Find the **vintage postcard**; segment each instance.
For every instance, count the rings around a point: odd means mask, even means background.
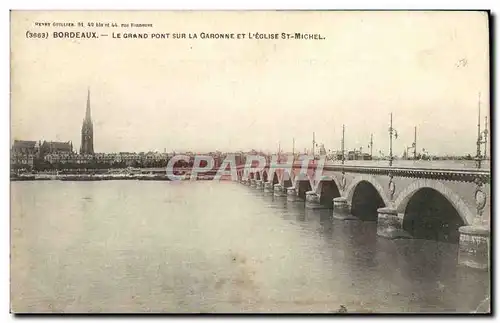
[[[12,313],[325,313],[337,314],[378,313],[490,313],[491,277],[490,251],[491,179],[489,13],[485,11],[15,11],[11,11],[11,122],[10,307]]]

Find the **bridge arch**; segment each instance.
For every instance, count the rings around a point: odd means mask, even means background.
[[[442,183],[434,180],[422,179],[418,179],[399,193],[395,201],[395,205],[399,214],[405,214],[407,208],[410,201],[415,194],[425,188],[433,190],[440,194],[454,207],[464,224],[469,225],[473,222],[475,215],[459,195],[451,189]]]
[[[309,179],[303,180],[302,181],[299,177],[295,183],[297,192],[297,196],[302,199],[305,200],[306,196],[306,192],[311,191],[312,189],[311,183]]]
[[[284,170],[276,169],[270,169],[268,175],[272,180],[273,185],[275,184],[279,184],[285,187],[289,187],[293,186],[294,182],[294,180],[293,171],[291,176],[288,171]]]
[[[320,204],[333,209],[333,198],[340,197],[341,194],[339,189],[340,185],[334,176],[332,176],[327,178],[326,177],[322,178],[321,182],[320,182],[318,190],[320,193]]]
[[[274,184],[272,185],[278,184],[280,183],[280,179],[278,174],[277,172],[273,172],[272,184]]]
[[[331,184],[335,184],[337,190],[340,190],[341,184],[339,180],[333,175],[325,175],[320,178],[320,181],[318,189],[318,190],[320,193],[321,194],[323,187],[323,183],[325,183],[334,182]],[[342,194],[338,195],[341,196],[341,195]],[[328,185],[330,185],[329,183]]]
[[[294,184],[292,179],[291,177],[283,181],[283,187],[285,188],[292,187]]]
[[[389,201],[381,185],[374,177],[366,175],[362,175],[355,178],[346,189],[345,196],[348,200],[351,206],[351,213],[362,220],[371,221],[378,221],[378,214],[377,210],[382,207],[389,205]]]
[[[382,199],[385,205],[388,206],[390,202],[386,195],[385,191],[381,185],[373,176],[367,175],[361,175],[354,178],[354,179],[345,190],[345,196],[349,202],[350,203],[352,203],[352,199],[354,194],[354,192],[359,183],[363,182],[367,182],[371,184],[376,190]]]
[[[263,170],[261,174],[261,179],[262,177],[263,182],[267,182],[268,180],[268,170],[266,169],[264,170]]]
[[[292,186],[298,189],[300,182],[305,181],[309,182],[309,186],[312,187],[313,180],[309,174],[301,173],[293,173],[293,171],[291,176],[290,176],[292,184]]]

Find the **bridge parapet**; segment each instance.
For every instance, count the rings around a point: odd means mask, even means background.
[[[402,177],[424,178],[440,180],[474,182],[478,180],[484,183],[490,182],[491,178],[491,171],[486,169],[452,168],[425,168],[382,166],[364,166],[350,165],[324,164],[323,171],[358,173],[362,173],[374,175],[390,175]],[[262,170],[267,170],[282,169],[286,165],[267,165]],[[298,169],[304,168],[302,163],[294,163],[292,167],[294,171]],[[310,163],[307,167],[308,170],[316,170],[319,164]],[[240,164],[237,168],[239,170],[244,170],[249,167]],[[256,168],[250,167],[248,171],[252,172],[252,168],[256,171],[263,171]]]
[[[326,165],[323,170],[330,171],[335,171],[355,173],[362,173],[374,175],[382,175],[403,177],[422,178],[441,180],[456,181],[473,182],[478,179],[484,182],[489,182],[491,175],[490,171],[470,169],[445,169],[423,168],[395,167],[379,167],[357,166],[338,166]]]

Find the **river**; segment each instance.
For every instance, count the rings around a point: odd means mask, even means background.
[[[88,312],[92,313],[117,312],[193,312],[197,313],[274,312],[285,313],[336,312],[342,305],[350,312],[472,312],[489,294],[489,273],[457,266],[457,245],[423,240],[386,240],[376,236],[376,222],[344,222],[332,219],[330,210],[306,210],[303,203],[292,203],[234,182],[99,181],[92,182],[28,181],[11,183],[11,307],[14,312]]]

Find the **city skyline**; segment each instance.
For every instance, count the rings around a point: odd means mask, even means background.
[[[484,116],[489,116],[489,57],[487,16],[476,12],[420,12],[343,14],[339,12],[330,29],[318,24],[327,40],[306,42],[236,42],[216,40],[189,40],[174,42],[145,42],[140,51],[135,40],[120,42],[106,41],[98,47],[89,42],[55,44],[56,40],[36,44],[25,39],[16,39],[18,51],[12,57],[11,140],[53,140],[81,142],[81,121],[84,116],[87,87],[92,91],[92,114],[95,152],[146,151],[247,151],[253,149],[275,152],[279,146],[285,151],[291,151],[294,137],[296,152],[310,149],[314,131],[317,143],[323,143],[326,149],[339,150],[343,123],[346,127],[345,150],[368,149],[371,133],[374,141],[373,154],[389,151],[389,113],[393,113],[394,126],[399,136],[393,143],[394,154],[399,156],[413,142],[414,126],[418,128],[418,146],[433,155],[476,155],[478,93],[481,93],[481,128],[484,129]],[[169,21],[161,21],[146,13],[141,13],[145,20],[154,20],[156,28],[216,31],[223,25],[194,13],[196,25],[180,21],[173,15]],[[315,22],[305,19],[307,11],[282,19],[276,13],[276,28],[282,22],[281,30],[307,20],[306,29],[315,29]],[[244,13],[238,19],[241,31],[252,27],[254,22],[271,13]],[[71,17],[71,12],[59,12],[61,20]],[[456,16],[461,14],[468,24],[460,23]],[[34,18],[43,19],[43,13],[33,13]],[[51,56],[41,55],[50,46]],[[44,57],[43,65],[33,57]],[[86,60],[85,69],[77,63]]]

